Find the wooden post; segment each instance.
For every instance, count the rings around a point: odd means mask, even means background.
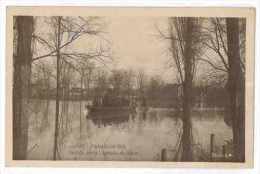
[[[214,134],[210,134],[210,161],[213,161],[213,156],[214,142]]]
[[[224,145],[222,145],[222,152],[223,160],[225,160],[226,154],[226,146]]]
[[[166,161],[166,149],[164,147],[161,151],[161,161]]]

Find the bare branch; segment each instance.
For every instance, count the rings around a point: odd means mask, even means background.
[[[218,49],[211,45],[206,42],[202,42],[202,44],[203,44],[212,50],[219,55],[219,57],[227,71],[229,68],[229,67],[226,61],[225,60],[224,56],[222,54],[219,49]]]
[[[89,23],[85,21],[86,22],[82,25],[80,25],[73,23],[78,26],[78,29],[75,31],[73,31],[73,29],[68,28],[66,25],[62,24],[63,28],[67,29],[65,31],[71,34],[72,32],[73,34],[69,40],[65,43],[60,46],[60,47],[53,50],[48,53],[47,54],[32,58],[32,61],[34,61],[47,57],[52,56],[55,52],[56,54],[57,50],[61,50],[63,48],[67,46],[76,40],[81,36],[86,34],[91,35],[96,35],[100,33],[101,31],[94,28],[93,29],[89,28],[87,29],[85,28]],[[49,45],[47,41],[41,38],[40,40],[46,44],[50,46],[48,47],[52,49],[55,47]],[[61,18],[64,20],[66,19]],[[37,37],[38,39],[38,36]]]
[[[207,63],[213,68],[220,71],[227,72],[227,70],[223,68],[219,67],[218,66],[214,64],[210,61],[207,59],[201,58],[197,58],[198,61],[202,61]]]
[[[223,30],[218,17],[217,19],[216,17],[216,23],[220,38],[221,43],[224,51],[227,56],[228,54],[227,45],[225,43],[223,37]]]
[[[157,31],[159,34],[159,36],[163,38],[164,39],[172,39],[171,36],[167,36],[164,32],[163,34],[163,30],[162,32],[161,30],[158,26],[158,25],[155,24],[154,26]]]

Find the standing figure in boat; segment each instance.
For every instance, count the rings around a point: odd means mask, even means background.
[[[129,115],[129,122],[131,125],[134,121],[136,116],[136,106],[137,108],[136,98],[132,97],[131,99],[130,97],[129,106],[129,112],[130,110]]]
[[[146,120],[147,116],[147,113],[148,109],[145,97],[141,97],[138,102],[137,107],[137,111],[139,114],[139,119],[142,121]]]
[[[91,110],[91,106],[88,104],[86,104],[84,109],[83,112],[86,118],[86,132],[87,136],[90,136],[91,135],[91,131],[90,133],[91,129],[90,130],[91,122],[90,116]]]
[[[141,129],[143,125],[144,120],[146,120],[146,116],[148,109],[146,102],[146,101],[145,97],[140,97],[137,102],[136,113],[135,119],[134,119],[136,123],[137,127],[138,134],[139,133],[141,133]]]

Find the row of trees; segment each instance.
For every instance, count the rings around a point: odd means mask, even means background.
[[[181,161],[192,161],[192,136],[191,113],[192,100],[191,98],[195,84],[194,79],[196,75],[198,63],[205,63],[211,67],[211,69],[203,74],[203,78],[210,79],[209,74],[215,76],[214,83],[218,82],[218,85],[224,85],[227,91],[228,96],[225,98],[229,101],[226,110],[228,111],[227,118],[231,122],[233,133],[234,161],[238,161],[241,162],[245,160],[245,102],[244,98],[245,92],[245,77],[244,73],[245,51],[245,20],[237,18],[200,18],[174,17],[169,19],[169,30],[167,34],[158,29],[161,37],[169,41],[170,45],[169,50],[171,53],[174,67],[177,74],[177,78],[182,86],[182,102],[183,114],[182,118],[183,124],[183,129],[181,141],[179,148],[182,149]]]
[[[39,70],[42,71],[43,78],[42,79],[43,83],[49,88],[53,81],[56,87],[56,100],[55,123],[53,155],[53,160],[57,159],[58,146],[60,111],[60,96],[62,92],[66,93],[65,89],[60,87],[66,86],[70,83],[72,78],[70,75],[72,70],[77,72],[80,77],[85,76],[86,71],[90,71],[89,65],[99,62],[103,64],[109,59],[109,50],[105,49],[102,45],[95,44],[93,50],[87,49],[79,50],[75,49],[75,45],[80,38],[86,37],[96,42],[97,38],[102,34],[104,27],[104,21],[98,17],[63,17],[59,16],[55,17],[44,17],[18,16],[14,18],[14,68],[13,99],[13,160],[26,159],[28,138],[28,119],[30,104],[31,83],[39,74]],[[36,25],[41,25],[44,31],[37,32],[34,29]],[[31,74],[33,68],[38,69],[37,74]],[[52,64],[55,68],[50,67],[49,64]],[[56,69],[56,73],[52,71]]]
[[[104,49],[101,45],[95,44],[94,49],[90,50],[87,47],[82,50],[78,50],[75,43],[84,37],[88,37],[91,42],[97,43],[97,36],[102,37],[104,27],[104,23],[101,18],[95,17],[63,17],[59,16],[55,17],[43,17],[18,16],[14,18],[14,69],[13,100],[13,160],[26,159],[28,144],[28,121],[31,102],[30,100],[32,84],[40,84],[47,91],[54,87],[56,90],[56,104],[54,128],[53,159],[55,160],[59,157],[58,150],[58,143],[61,125],[60,124],[62,111],[60,109],[60,104],[61,96],[68,95],[70,90],[71,86],[75,85],[75,76],[80,80],[80,88],[87,88],[89,92],[94,80],[96,93],[104,92],[108,85],[111,85],[116,93],[120,92],[122,88],[126,88],[129,96],[133,87],[134,76],[132,71],[113,71],[111,76],[107,79],[106,72],[101,70],[98,66],[103,65],[107,65],[110,59],[109,50]],[[143,91],[145,77],[144,72],[140,71],[137,75],[137,88]],[[80,119],[82,111],[82,103],[80,103]],[[35,30],[36,25],[38,29],[43,26],[42,30]],[[47,107],[49,104],[49,100],[47,100]],[[67,105],[61,108],[68,108]],[[80,128],[81,126],[81,118],[80,120]]]

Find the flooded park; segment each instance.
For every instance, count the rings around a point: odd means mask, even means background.
[[[183,162],[243,162],[245,158],[245,43],[246,22],[244,18],[235,18],[154,16],[110,16],[14,16],[13,49],[13,108],[13,159],[22,160],[118,161],[160,161]]]
[[[61,160],[118,160],[127,161],[131,160],[144,161],[156,161],[161,160],[161,155],[162,149],[169,149],[173,151],[170,155],[169,160],[177,160],[176,153],[180,136],[182,124],[181,120],[176,115],[174,109],[160,108],[149,108],[147,112],[147,119],[141,121],[131,120],[130,116],[126,116],[126,114],[122,114],[123,119],[119,116],[112,119],[100,118],[100,122],[93,119],[88,119],[82,114],[82,126],[81,131],[79,126],[80,116],[80,101],[70,101],[67,113],[64,113],[68,120],[61,121],[62,125],[61,133],[62,136],[59,154]],[[224,111],[220,109],[212,108],[210,109],[200,109],[193,112],[192,118],[193,136],[194,142],[193,147],[197,154],[196,161],[205,160],[209,160],[210,146],[210,135],[215,134],[214,155],[218,157],[222,157],[222,146],[232,138],[232,129],[224,122]],[[44,118],[46,106],[46,101],[39,101],[36,105],[39,110],[30,116],[31,127],[29,129],[29,140],[28,159],[37,160],[46,160],[52,158],[53,148],[52,142],[54,138],[54,118],[55,102],[51,100],[47,118]],[[44,123],[45,119],[49,120]]]

